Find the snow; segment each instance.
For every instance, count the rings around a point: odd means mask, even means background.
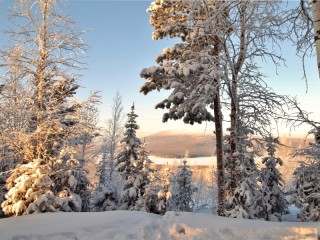
[[[188,165],[193,166],[209,166],[216,165],[216,156],[211,156],[213,157],[202,157],[188,158]],[[154,163],[156,164],[167,165],[172,165],[176,164],[181,165],[183,164],[183,158],[177,159],[179,158],[163,158],[154,156],[150,156],[150,160]]]
[[[217,239],[248,239],[252,240],[257,239],[317,239],[317,232],[320,233],[320,223],[308,222],[310,223],[294,222],[270,222],[255,220],[244,220],[220,217],[205,213],[186,213],[168,212],[163,216],[143,212],[125,211],[106,211],[108,212],[85,213],[67,213],[61,212],[29,215],[18,217],[14,217],[0,220],[0,240],[12,239],[35,240],[45,239],[52,240],[62,240],[75,239],[82,240],[131,239],[152,239],[156,240],[183,239],[208,239],[212,240]]]

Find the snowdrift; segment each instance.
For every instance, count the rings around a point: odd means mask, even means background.
[[[261,239],[284,239],[288,240],[299,239],[320,239],[318,235],[320,231],[320,223],[282,222],[278,223],[255,220],[247,220],[224,218],[205,213],[185,213],[167,212],[164,216],[160,216],[148,213],[128,211],[108,211],[110,212],[87,213],[66,213],[62,212],[30,215],[0,220],[0,240],[42,240],[46,239],[51,240],[66,240],[70,239],[85,240],[127,239],[129,240],[138,239],[157,240],[182,239],[186,240],[191,239],[197,240],[206,239],[214,240],[215,239],[231,240],[238,239],[248,240]]]

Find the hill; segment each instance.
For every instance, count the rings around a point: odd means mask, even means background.
[[[178,132],[164,131],[158,133],[152,134],[144,137],[146,142],[148,143],[148,147],[150,154],[157,157],[170,158],[181,158],[185,156],[187,150],[189,158],[202,157],[208,157],[215,156],[215,138],[214,134],[210,132],[204,133],[188,133]],[[278,153],[281,155],[285,155],[285,153],[291,152],[292,148],[298,148],[296,147],[306,146],[305,138],[293,138],[285,136],[281,136],[280,139],[281,143],[285,145],[291,147],[287,148],[281,147]]]

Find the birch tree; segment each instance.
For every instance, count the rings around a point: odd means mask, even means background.
[[[295,171],[293,181],[294,186],[293,201],[296,206],[300,208],[300,214],[302,221],[318,221],[320,218],[320,197],[319,193],[320,171],[320,122],[312,120],[309,113],[301,109],[296,99],[292,103],[293,108],[295,111],[288,116],[289,127],[295,127],[306,124],[311,128],[307,135],[307,136],[311,134],[314,136],[314,141],[309,143],[307,147],[302,149],[298,149],[294,155],[294,157],[298,158],[300,165]]]
[[[311,57],[316,55],[317,61],[317,66],[319,77],[320,77],[320,37],[320,2],[317,0],[311,1],[301,0],[293,3],[299,3],[295,5],[290,4],[290,8],[285,15],[284,20],[288,25],[289,33],[288,38],[292,40],[296,47],[296,51],[298,55],[302,58],[303,76],[307,84],[306,62],[305,61],[307,57]],[[307,86],[308,89],[308,83]]]
[[[231,191],[236,187],[236,161],[239,143],[241,136],[238,121],[244,128],[250,128],[256,135],[268,135],[271,130],[271,126],[283,112],[286,101],[286,97],[277,95],[266,83],[265,77],[256,62],[259,58],[272,63],[277,67],[285,61],[281,55],[281,50],[279,42],[284,40],[283,31],[280,27],[282,20],[282,10],[278,1],[273,2],[263,1],[229,1],[228,6],[229,12],[228,16],[232,30],[229,34],[225,34],[220,40],[221,42],[224,68],[227,99],[230,103],[230,128],[229,126],[230,136],[229,140],[230,148],[229,160],[230,165]],[[266,41],[272,43],[272,48],[265,44]]]
[[[119,92],[117,91],[113,99],[111,107],[111,115],[107,122],[106,132],[105,136],[106,148],[108,155],[107,163],[110,170],[109,175],[110,173],[110,179],[114,171],[115,166],[115,162],[119,149],[119,144],[123,136],[124,132],[124,123],[123,125],[125,115],[124,114],[122,102],[122,98]]]
[[[316,49],[317,59],[317,63],[319,78],[320,76],[320,1],[318,0],[314,0],[311,2],[312,6],[312,15],[313,19],[314,37]]]
[[[225,105],[230,111],[230,136],[231,192],[236,186],[236,159],[238,131],[239,111],[247,112],[242,117],[241,121],[251,126],[260,133],[267,133],[267,129],[282,111],[282,106],[285,98],[274,93],[263,81],[264,77],[256,63],[257,58],[268,59],[277,66],[285,60],[275,51],[275,47],[281,50],[278,42],[284,39],[280,26],[282,18],[279,2],[243,1],[218,1],[155,1],[148,10],[151,14],[150,22],[155,28],[153,38],[157,40],[166,37],[180,37],[182,42],[171,48],[166,48],[156,59],[159,66],[145,69],[141,72],[141,76],[147,79],[147,83],[140,90],[145,94],[152,90],[169,89],[173,90],[168,98],[156,105],[156,108],[167,108],[168,112],[164,114],[163,121],[174,120],[182,118],[184,122],[192,124],[204,121],[214,121],[215,125],[218,172],[218,185],[222,186],[224,181],[221,163],[223,166],[222,139],[223,134],[221,107],[221,100],[227,95],[229,105]],[[219,215],[223,212],[223,187],[219,187]],[[273,49],[267,48],[266,41],[271,42]],[[257,124],[264,129],[258,130]]]

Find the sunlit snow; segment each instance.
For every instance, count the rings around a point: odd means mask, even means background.
[[[317,239],[320,231],[320,223],[308,222],[310,223],[292,222],[270,222],[255,220],[244,220],[220,217],[207,213],[184,213],[168,212],[163,216],[156,215],[142,212],[126,211],[109,211],[105,212],[85,213],[67,213],[61,212],[30,215],[0,220],[0,239],[3,240],[41,240],[45,239],[52,240],[66,240],[70,239],[85,240],[103,240],[114,239],[123,240],[144,239],[148,240],[193,239],[197,240],[206,239],[214,240],[215,239],[231,240],[238,239],[248,240],[263,239],[291,239]]]

